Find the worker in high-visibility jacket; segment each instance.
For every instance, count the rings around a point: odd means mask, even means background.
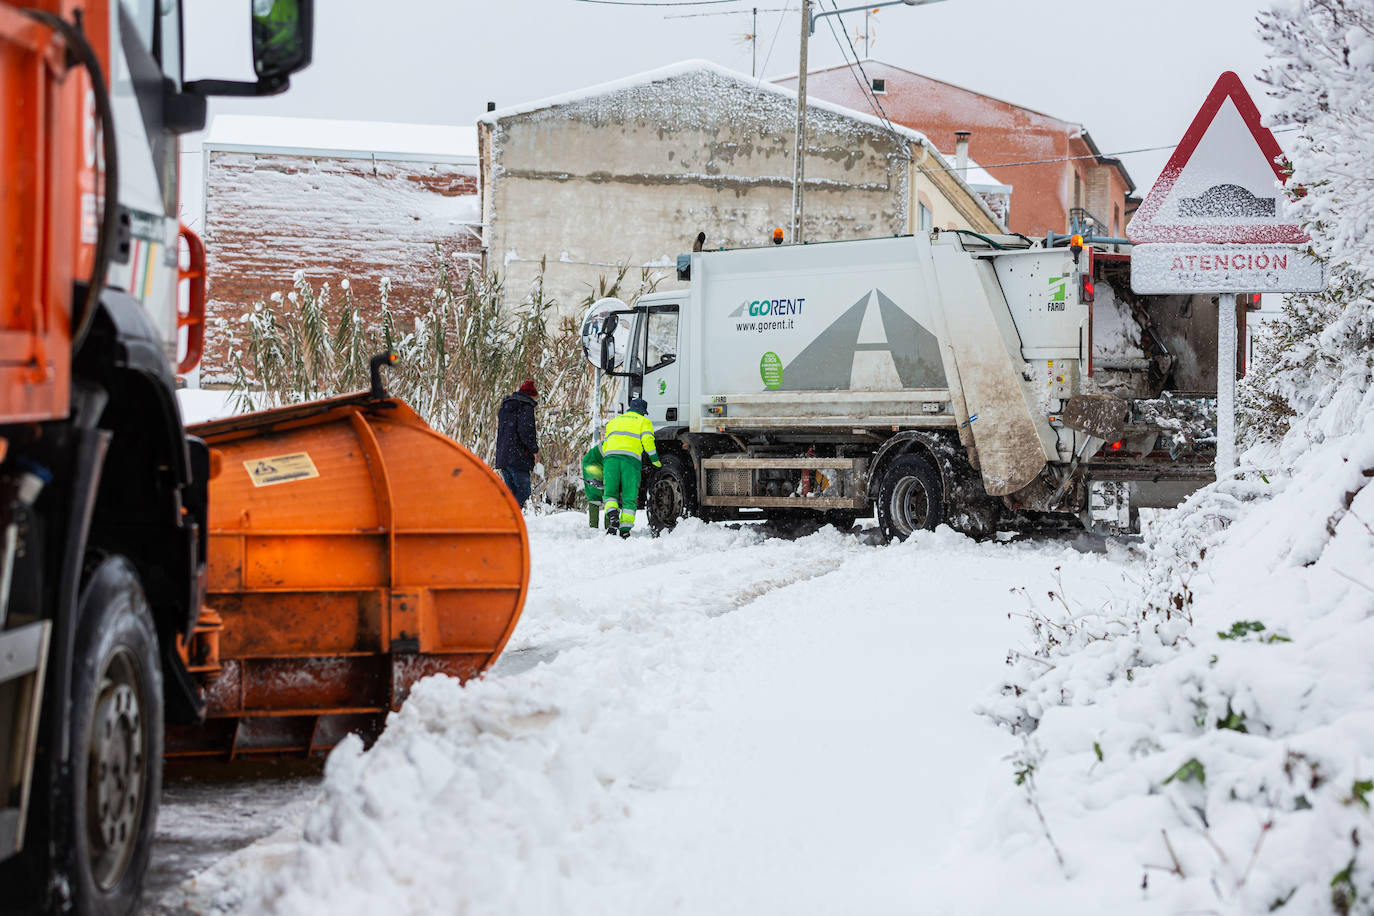
[[[606,427],[607,434],[602,446],[604,484],[603,488],[606,531],[611,534],[618,530],[621,537],[628,538],[633,527],[640,483],[642,457],[646,455],[655,467],[663,466],[657,455],[652,422],[647,418],[647,402],[641,398],[634,398],[629,403],[627,411],[609,422]]]

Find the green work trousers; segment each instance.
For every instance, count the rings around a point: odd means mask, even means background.
[[[641,477],[641,461],[624,456],[612,455],[604,459],[604,507],[607,512],[616,508],[619,512],[619,530],[626,531],[633,527]]]

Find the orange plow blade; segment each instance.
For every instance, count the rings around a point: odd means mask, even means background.
[[[516,625],[530,579],[528,537],[519,508],[501,479],[468,449],[434,431],[404,402],[358,394],[221,420],[189,428],[211,447],[207,597],[194,635],[180,646],[187,667],[203,684],[208,716],[202,726],[168,726],[166,753],[171,757],[301,754],[327,750],[352,731],[371,741],[417,679],[437,672],[468,680],[493,663]]]

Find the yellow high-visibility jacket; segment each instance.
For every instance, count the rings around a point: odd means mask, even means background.
[[[621,456],[639,461],[642,455],[647,455],[654,466],[662,466],[656,451],[652,420],[634,411],[628,411],[606,423],[607,436],[601,448],[604,457]]]

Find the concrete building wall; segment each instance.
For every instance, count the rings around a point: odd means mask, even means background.
[[[908,233],[919,231],[917,203],[924,203],[932,211],[931,228],[946,229],[970,229],[981,232],[1000,232],[1004,229],[991,220],[990,214],[978,206],[981,199],[959,184],[945,162],[929,150],[913,145],[910,169],[910,184],[912,195],[908,205]]]
[[[545,289],[569,315],[618,264],[655,267],[668,277],[660,288],[678,286],[673,270],[677,254],[690,251],[698,232],[705,232],[707,248],[766,244],[775,226],[790,230],[795,100],[771,87],[761,88],[705,65],[507,112],[493,112],[479,124],[479,151],[482,158],[484,239],[488,267],[505,271],[508,296],[521,295],[545,263]],[[815,241],[890,235],[915,230],[915,193],[922,190],[934,204],[937,225],[997,230],[994,220],[948,172],[924,176],[913,169],[933,155],[911,136],[824,106],[808,112],[804,238]]]

